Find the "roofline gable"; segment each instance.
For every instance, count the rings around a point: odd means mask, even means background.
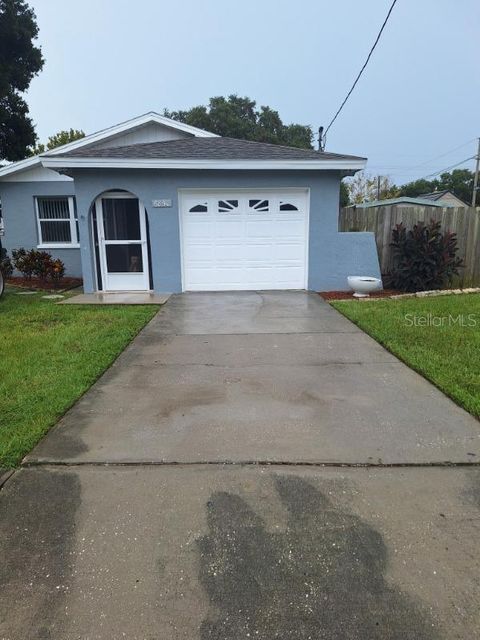
[[[197,137],[219,137],[218,135],[177,121],[152,111],[146,113],[113,126],[93,133],[82,138],[58,147],[41,154],[42,158],[46,156],[53,156],[87,146],[151,123],[156,123],[164,126],[191,134]],[[42,165],[42,161],[40,155],[36,155],[10,164],[4,167],[0,168],[0,179],[8,175],[31,168],[37,165]]]

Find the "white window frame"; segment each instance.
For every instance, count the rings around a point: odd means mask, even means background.
[[[37,246],[38,249],[58,249],[79,248],[80,246],[77,231],[77,220],[75,217],[75,205],[74,196],[52,195],[46,196],[35,196],[34,200],[35,204],[35,212],[37,224],[38,243]],[[38,205],[40,199],[44,200],[53,199],[68,199],[69,218],[59,219],[52,219],[53,222],[57,221],[70,222],[71,242],[43,242],[41,224],[39,204]]]

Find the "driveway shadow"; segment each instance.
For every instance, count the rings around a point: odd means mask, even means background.
[[[275,478],[275,487],[288,513],[286,530],[276,534],[268,532],[263,521],[239,495],[223,492],[214,493],[207,504],[209,533],[198,541],[200,556],[200,579],[209,597],[212,610],[201,626],[201,639],[230,640],[249,638],[261,640],[286,639],[307,640],[431,640],[439,638],[428,617],[412,599],[386,581],[387,551],[381,535],[358,517],[334,506],[327,496],[296,475]]]
[[[11,639],[53,640],[63,636],[58,628],[65,619],[64,607],[66,596],[72,586],[75,557],[73,553],[76,531],[76,513],[81,503],[81,491],[80,480],[75,473],[36,468],[20,470],[11,478],[0,494],[0,638]]]

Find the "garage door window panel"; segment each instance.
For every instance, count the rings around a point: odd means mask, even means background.
[[[218,200],[218,209],[219,213],[239,213],[239,201],[235,199],[230,200]]]
[[[204,203],[199,203],[195,204],[188,209],[189,213],[208,213],[208,203],[206,202],[202,202]]]
[[[265,213],[270,211],[270,203],[268,199],[249,199],[249,213]]]
[[[284,201],[280,201],[280,206],[279,208],[281,212],[295,212],[299,211],[299,209],[297,205],[292,202]]]

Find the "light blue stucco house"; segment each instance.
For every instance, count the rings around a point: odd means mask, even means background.
[[[341,177],[350,176],[365,166],[365,158],[223,138],[151,112],[35,157],[0,168],[0,191],[5,229],[3,245],[8,251],[18,247],[46,249],[65,263],[67,275],[83,277],[85,291],[154,291],[159,292],[288,289],[334,290],[348,289],[347,275],[380,275],[373,233],[338,233],[339,190]]]

